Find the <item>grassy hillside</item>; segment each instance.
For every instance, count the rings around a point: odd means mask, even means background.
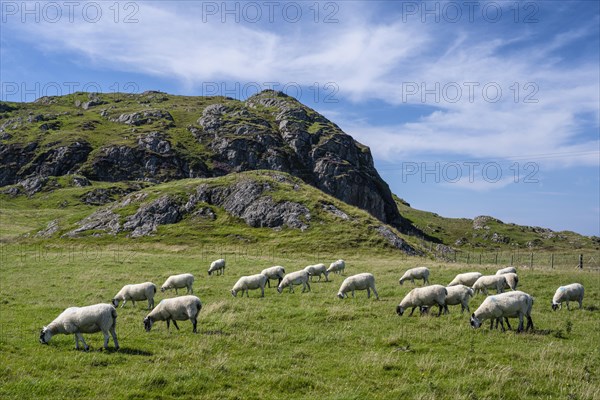
[[[0,289],[0,355],[0,399],[78,398],[157,399],[188,398],[211,399],[500,399],[600,399],[600,364],[599,335],[600,280],[597,272],[565,270],[520,270],[521,288],[536,297],[532,315],[537,331],[524,334],[470,328],[468,317],[453,306],[449,316],[397,317],[394,308],[413,285],[398,286],[398,279],[403,270],[424,262],[418,259],[400,260],[395,256],[376,253],[354,254],[343,251],[315,254],[303,243],[287,247],[287,254],[252,251],[225,254],[229,265],[225,275],[208,277],[206,273],[210,261],[222,255],[217,248],[207,249],[195,244],[166,245],[158,241],[135,244],[120,241],[113,244],[45,245],[3,244]],[[73,336],[55,336],[48,347],[38,344],[39,330],[68,306],[107,302],[125,283],[151,281],[160,285],[169,274],[189,271],[196,276],[194,291],[205,304],[199,316],[199,334],[192,334],[190,322],[182,322],[168,333],[164,322],[156,324],[150,334],[144,331],[142,321],[146,314],[144,302],[118,309],[117,331],[122,349],[118,351],[101,351],[102,334],[84,335],[91,349],[88,353],[75,351]],[[256,272],[269,265],[284,265],[289,272],[315,262],[330,262],[339,257],[347,258],[347,274],[369,271],[375,274],[381,300],[366,299],[366,292],[357,292],[355,299],[338,300],[335,295],[343,277],[333,275],[332,282],[314,282],[310,293],[277,294],[275,288],[267,289],[264,299],[255,291],[247,298],[233,298],[228,292],[239,276]],[[587,287],[583,310],[551,312],[550,301],[556,286],[577,281]],[[432,269],[431,283],[446,283],[458,272],[474,267],[425,263]],[[480,294],[470,304],[474,311],[483,298]],[[481,266],[480,272],[492,272],[495,266]],[[175,295],[158,293],[156,300]]]
[[[459,218],[447,218],[434,213],[415,209],[400,198],[395,197],[398,208],[401,214],[426,234],[444,244],[463,251],[478,250],[505,250],[526,249],[536,251],[574,251],[581,250],[597,252],[600,248],[600,238],[584,236],[570,231],[555,232],[545,228],[516,225],[511,223],[505,223],[492,217],[481,216],[475,219]]]

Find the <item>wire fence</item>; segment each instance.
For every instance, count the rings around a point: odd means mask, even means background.
[[[557,252],[547,251],[470,251],[453,250],[449,251],[446,248],[438,247],[431,250],[436,259],[443,260],[449,262],[461,263],[469,265],[490,265],[524,267],[532,269],[536,268],[545,269],[573,269],[600,270],[600,252],[586,251]]]

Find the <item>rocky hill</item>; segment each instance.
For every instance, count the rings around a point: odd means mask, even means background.
[[[189,178],[205,178],[222,176],[230,173],[263,169],[286,172],[338,199],[367,211],[377,219],[404,232],[410,232],[414,229],[399,213],[389,188],[376,171],[369,148],[355,141],[336,125],[313,110],[280,92],[264,91],[243,102],[226,97],[184,97],[152,91],[139,94],[97,94],[79,93],[58,97],[43,97],[32,103],[2,103],[0,107],[0,186],[17,184],[31,196],[49,177],[76,174],[93,181],[143,181],[157,183]]]

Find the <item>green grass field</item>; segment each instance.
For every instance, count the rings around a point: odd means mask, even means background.
[[[480,267],[436,263],[419,258],[401,257],[391,252],[366,251],[318,254],[300,246],[283,253],[262,248],[225,254],[229,265],[224,276],[206,276],[209,262],[223,255],[216,247],[136,242],[124,239],[123,244],[6,244],[2,246],[0,280],[0,399],[83,398],[163,399],[176,398],[228,399],[600,399],[600,276],[598,271],[556,270],[520,270],[520,288],[536,297],[532,315],[536,328],[535,333],[520,334],[488,330],[488,324],[476,331],[470,327],[468,317],[455,305],[448,316],[398,317],[394,307],[413,286],[409,283],[399,287],[398,279],[405,268],[426,264],[431,270],[431,283],[448,283],[457,272],[469,270],[493,272],[497,266]],[[144,302],[118,309],[117,333],[122,348],[118,351],[102,351],[102,334],[84,335],[91,348],[90,352],[76,351],[73,335],[55,336],[47,347],[38,343],[39,331],[68,306],[108,302],[124,284],[150,280],[160,286],[169,274],[191,271],[197,278],[193,289],[203,302],[197,334],[192,334],[190,321],[179,323],[181,330],[167,331],[165,322],[158,322],[150,333],[144,331],[142,321],[147,312]],[[366,292],[357,292],[357,298],[340,300],[335,297],[343,277],[333,275],[330,282],[314,282],[310,293],[277,293],[275,288],[267,289],[264,299],[257,290],[250,293],[250,298],[233,298],[229,291],[239,276],[257,272],[270,265],[284,265],[288,273],[315,262],[329,263],[340,257],[347,260],[346,275],[362,272],[373,272],[381,300],[366,299]],[[549,302],[558,285],[579,281],[587,288],[583,309],[552,311]],[[482,294],[471,301],[472,311],[483,301]],[[157,293],[157,304],[165,295]]]

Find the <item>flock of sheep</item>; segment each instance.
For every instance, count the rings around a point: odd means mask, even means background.
[[[526,330],[534,328],[531,313],[534,300],[529,294],[516,290],[519,281],[515,268],[509,267],[497,271],[495,275],[485,276],[478,272],[459,273],[446,287],[437,284],[429,285],[430,270],[424,266],[407,270],[399,280],[400,285],[407,281],[423,280],[423,286],[412,289],[395,308],[400,317],[407,309],[411,308],[410,316],[418,306],[421,314],[427,313],[430,307],[438,305],[438,317],[443,312],[447,314],[449,305],[461,305],[461,313],[469,310],[469,300],[479,292],[488,295],[488,289],[495,289],[498,294],[488,296],[471,316],[469,324],[476,329],[486,320],[490,319],[490,330],[494,323],[504,331],[504,321],[511,330],[508,318],[519,318],[518,332],[523,331],[524,317],[528,320]],[[143,320],[145,331],[150,331],[155,321],[166,321],[169,330],[171,321],[178,330],[177,321],[191,320],[193,327],[193,333],[197,333],[197,318],[202,306],[200,299],[193,295],[194,275],[188,273],[170,276],[161,287],[161,292],[171,289],[187,289],[187,295],[164,299],[154,308],[154,297],[158,288],[151,282],[126,285],[115,295],[110,305],[102,303],[85,307],[69,307],[54,320],[42,329],[39,340],[43,344],[48,344],[52,336],[59,334],[75,334],[76,350],[81,340],[85,350],[89,349],[81,334],[102,332],[104,336],[104,348],[108,349],[109,335],[113,338],[115,349],[119,348],[115,327],[117,315],[116,309],[120,303],[122,308],[127,301],[148,301],[149,314]],[[276,266],[265,269],[258,274],[241,277],[230,291],[235,298],[239,292],[249,297],[248,291],[260,289],[262,297],[266,286],[270,287],[270,280],[278,280],[277,291],[281,294],[284,288],[289,287],[289,291],[293,293],[293,286],[302,285],[302,292],[310,291],[310,282],[315,275],[321,280],[322,274],[327,282],[330,273],[344,274],[345,260],[336,260],[328,268],[323,264],[310,265],[301,270],[286,274],[284,267]],[[366,290],[368,299],[372,291],[379,300],[374,277],[371,273],[361,273],[345,278],[337,294],[340,299],[347,297],[349,291],[354,298],[355,290]],[[581,309],[584,292],[583,286],[577,282],[557,289],[552,301],[552,310],[561,308],[563,302],[577,301]],[[208,270],[208,275],[223,275],[226,264],[224,258],[212,262]],[[504,293],[505,288],[512,291]]]

